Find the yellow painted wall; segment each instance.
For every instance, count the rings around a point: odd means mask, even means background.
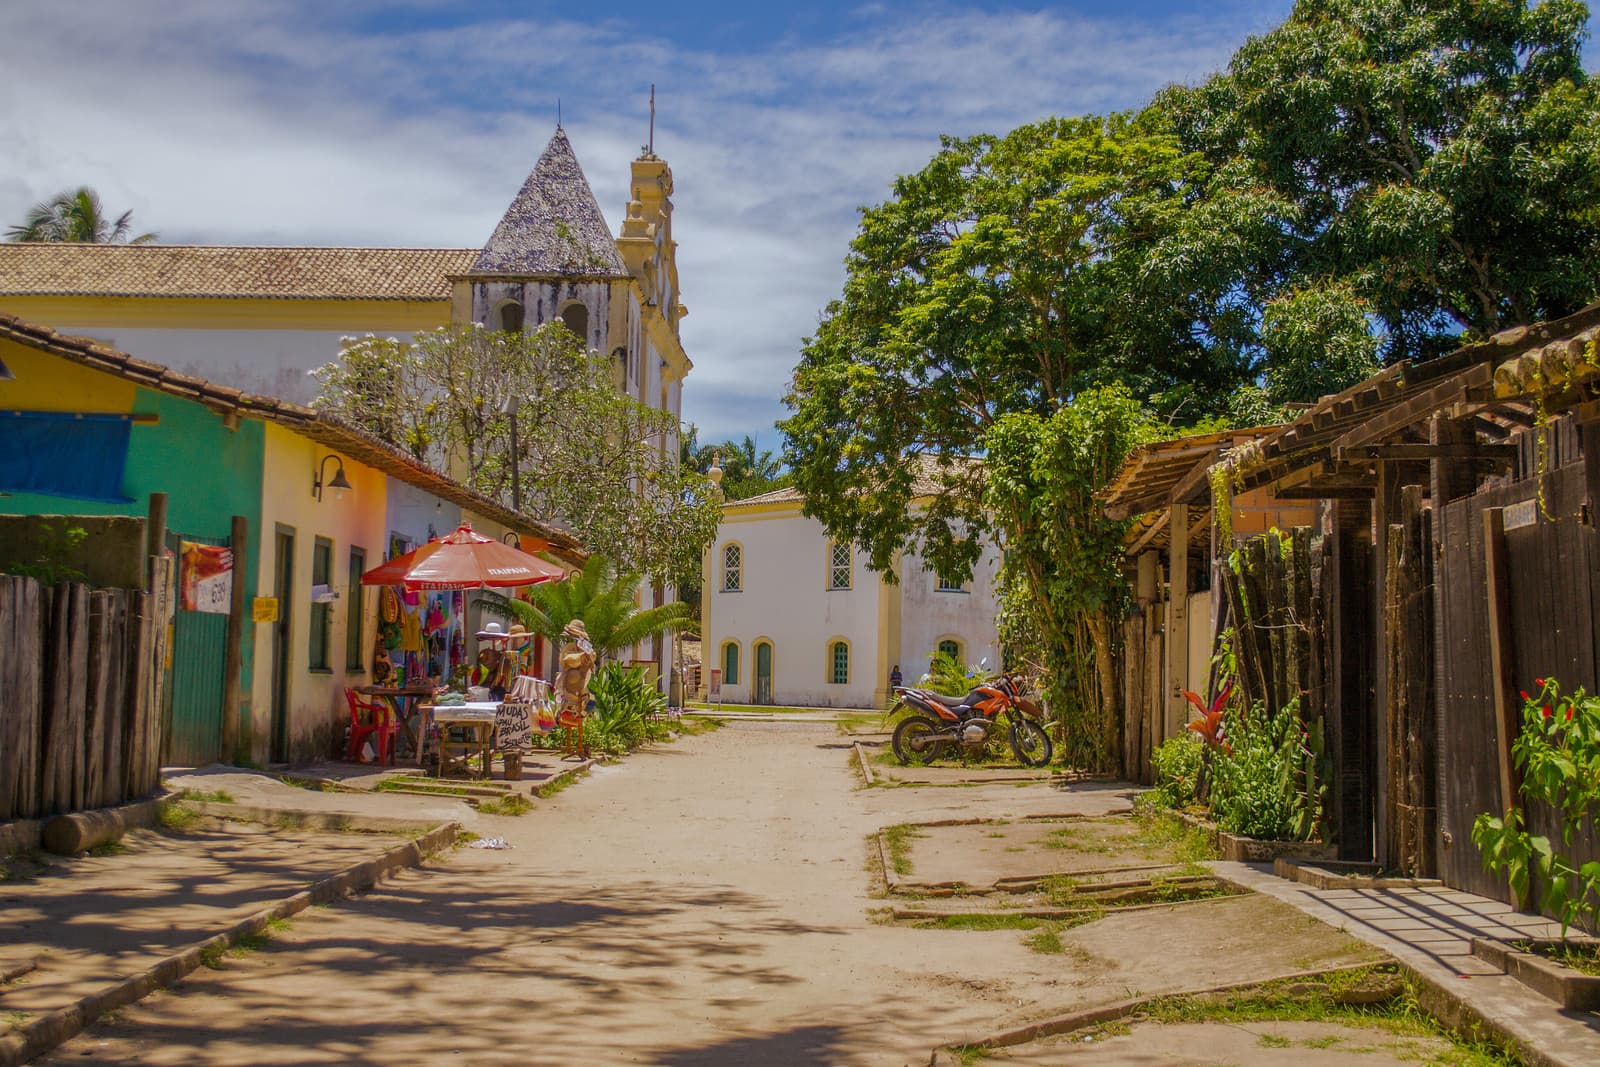
[[[79,328],[238,329],[337,330],[353,332],[364,330],[409,331],[432,329],[450,321],[449,300],[419,301],[340,300],[71,296],[0,296],[0,310],[31,322],[70,323]]]
[[[280,525],[294,529],[295,543],[293,578],[294,601],[290,607],[288,721],[289,759],[296,761],[332,756],[349,716],[342,689],[367,682],[365,673],[355,674],[346,670],[346,632],[352,607],[364,613],[367,634],[373,633],[374,591],[364,590],[359,606],[348,601],[350,547],[365,548],[368,568],[382,561],[387,543],[387,475],[341,455],[351,488],[341,500],[329,489],[320,502],[310,492],[318,463],[333,450],[269,422],[266,427],[261,525],[254,549],[259,563],[255,595],[274,596],[276,536]],[[342,596],[333,606],[329,642],[329,672],[312,672],[309,668],[313,547],[318,536],[332,541],[331,584]],[[251,757],[263,763],[269,758],[273,685],[272,626],[256,624],[251,726]],[[331,478],[335,465],[329,462],[327,476]]]
[[[8,339],[0,339],[0,359],[14,374],[16,380],[0,383],[0,407],[10,410],[63,411],[119,414],[132,412],[136,391],[134,384],[118,377],[73,363],[65,358],[22,345]]]

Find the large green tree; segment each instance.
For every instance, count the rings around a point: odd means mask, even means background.
[[[525,331],[495,331],[473,326],[425,332],[412,341],[371,336],[348,339],[339,359],[314,372],[321,388],[315,405],[438,468],[453,470],[470,486],[505,503],[512,502],[512,410],[515,405],[517,498],[528,512],[569,525],[585,545],[605,548],[629,571],[640,571],[659,583],[672,584],[697,576],[701,551],[714,536],[720,513],[707,478],[677,461],[678,420],[670,413],[649,408],[615,390],[606,360],[590,351],[561,323],[550,323]]]
[[[1578,0],[1300,0],[1284,24],[1240,47],[1225,71],[1194,88],[1174,88],[1159,96],[1154,110],[1190,150],[1201,152],[1216,170],[1199,203],[1195,227],[1173,239],[1175,249],[1195,245],[1202,225],[1228,241],[1236,231],[1259,248],[1253,262],[1241,261],[1240,290],[1254,302],[1276,388],[1284,399],[1311,400],[1324,382],[1318,364],[1355,358],[1358,365],[1380,346],[1385,358],[1426,357],[1455,347],[1460,339],[1571,312],[1592,298],[1600,272],[1600,113],[1580,56],[1589,11]],[[1276,231],[1227,226],[1231,205],[1254,204],[1246,216],[1274,219]]]
[[[992,528],[981,469],[953,458],[975,455],[996,419],[1016,411],[1047,416],[1085,389],[1113,381],[1130,382],[1136,394],[1209,411],[1249,371],[1226,329],[1196,330],[1189,302],[1147,281],[1149,236],[1169,231],[1186,207],[1186,191],[1205,177],[1203,163],[1142,117],[1118,116],[1043,121],[1002,136],[950,139],[923,171],[896,180],[893,199],[863,211],[860,231],[851,247],[843,296],[829,306],[815,336],[806,342],[786,400],[794,413],[782,423],[786,458],[811,515],[863,547],[877,570],[888,572],[895,552],[915,545],[945,573],[960,574],[977,558],[976,535]],[[1222,264],[1210,268],[1213,291],[1227,282]],[[910,503],[933,489],[930,504],[914,510]],[[1197,268],[1184,281],[1201,281]]]
[[[10,227],[6,234],[6,240],[20,242],[53,242],[145,244],[158,240],[155,233],[131,234],[131,209],[112,220],[106,215],[97,191],[85,186],[62,192],[33,206],[20,224]]]

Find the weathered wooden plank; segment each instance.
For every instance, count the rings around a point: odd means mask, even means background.
[[[20,715],[8,702],[0,702],[0,820],[13,818],[15,814],[17,783],[19,772],[16,764],[19,748],[18,738]],[[23,666],[21,656],[9,653],[15,649],[17,604],[21,579],[8,575],[0,575],[0,642],[4,642],[9,654],[0,657],[0,692],[11,693],[18,687]]]
[[[16,691],[6,694],[6,699],[13,702],[18,718],[19,729],[14,739],[17,746],[15,769],[17,776],[13,815],[23,818],[36,818],[41,814],[40,797],[41,706],[45,682],[42,672],[43,635],[44,625],[42,588],[34,579],[23,579],[21,586],[13,640],[7,651],[17,656],[22,666]]]
[[[108,592],[106,669],[106,716],[104,726],[104,804],[114,804],[126,799],[125,735],[126,727],[126,643],[124,639],[127,615],[125,595],[120,591]]]
[[[111,594],[103,589],[90,593],[88,607],[88,655],[86,678],[84,808],[104,807],[109,803],[105,778],[106,773],[108,702],[111,632]]]
[[[1497,726],[1496,756],[1499,775],[1501,810],[1508,811],[1519,805],[1519,779],[1512,755],[1512,743],[1519,728],[1519,710],[1514,679],[1514,653],[1510,608],[1510,582],[1503,508],[1485,508],[1482,517],[1485,552],[1485,572],[1492,702]]]

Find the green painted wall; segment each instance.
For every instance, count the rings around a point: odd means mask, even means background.
[[[224,538],[230,535],[233,515],[246,517],[251,541],[243,559],[245,590],[256,590],[258,562],[261,557],[262,476],[265,429],[260,421],[243,418],[235,431],[225,428],[222,417],[197,402],[141,388],[135,394],[133,412],[158,415],[158,423],[133,425],[122,491],[132,500],[120,504],[38,494],[0,495],[0,514],[147,515],[149,493],[168,493],[168,529],[197,537]],[[253,624],[246,617],[241,684],[241,710],[248,722],[253,672]]]

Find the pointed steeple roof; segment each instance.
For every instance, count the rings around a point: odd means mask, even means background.
[[[558,126],[537,164],[473,264],[471,274],[506,274],[522,276],[628,277],[616,243],[564,131]]]

